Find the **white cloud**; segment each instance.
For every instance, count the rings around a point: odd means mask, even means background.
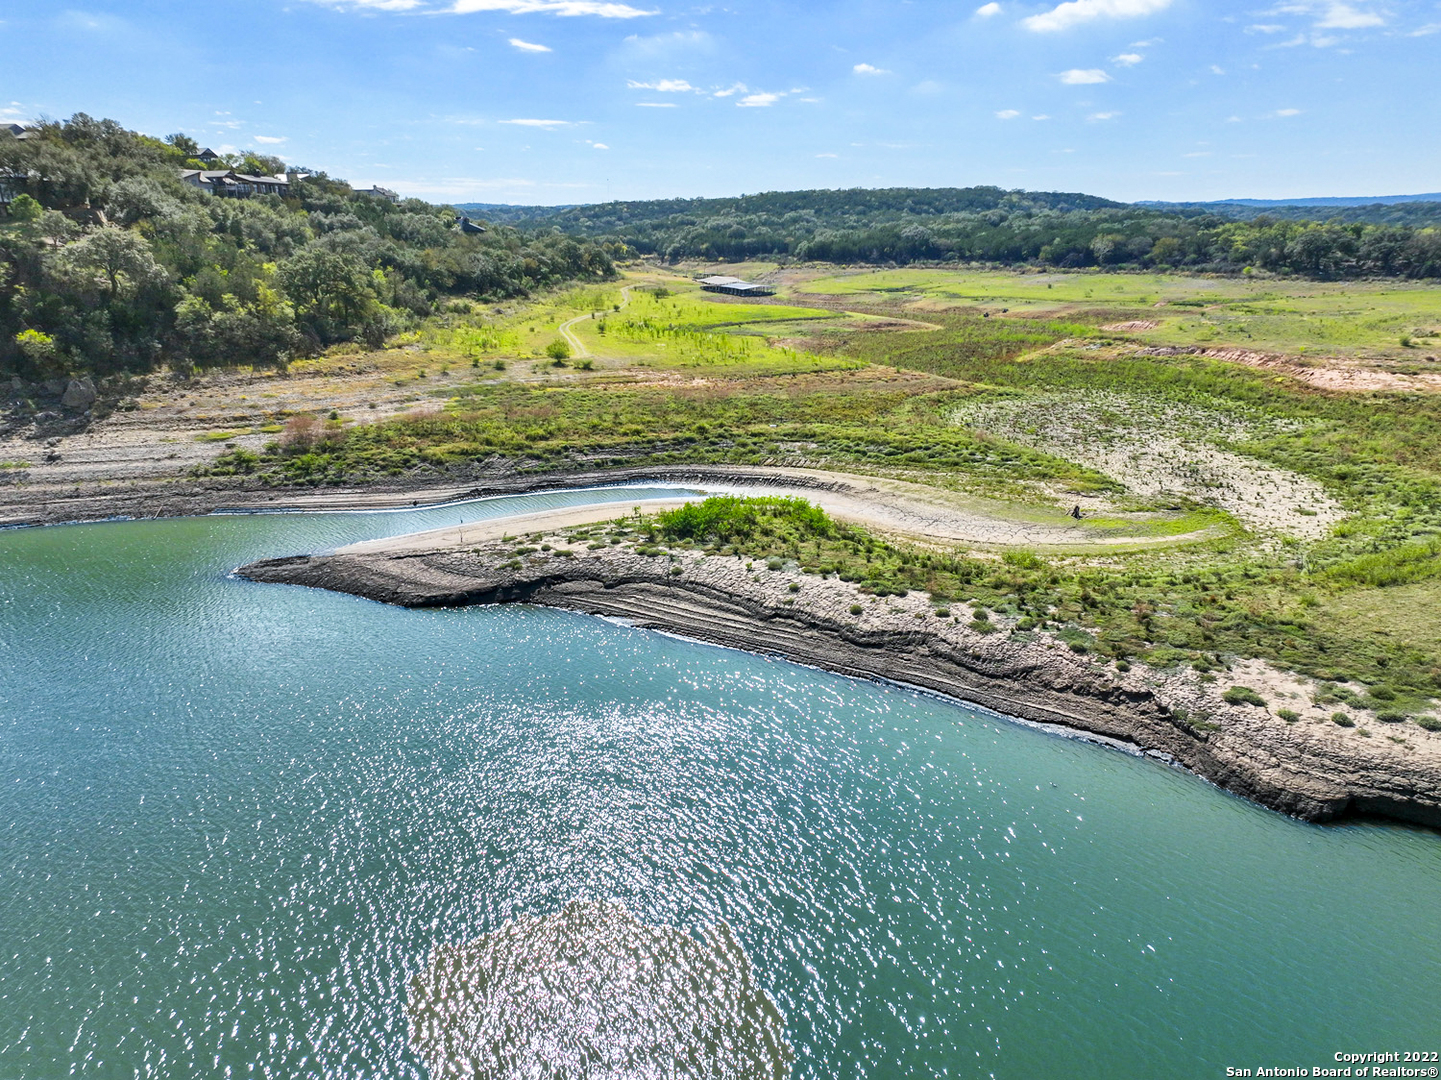
[[[1047,114],[1039,114],[1031,116],[1033,121],[1047,121],[1051,119],[1051,116]]]
[[[524,118],[520,119],[501,120],[500,124],[549,129],[565,126],[570,126],[573,122],[550,119],[532,119]]]
[[[278,137],[258,135],[254,137],[254,141],[261,144],[281,144],[287,142],[289,137]]]
[[[714,91],[713,96],[717,98],[724,98],[732,96],[737,93],[749,93],[749,88],[743,83],[738,82],[733,84],[729,87]]]
[[[784,95],[777,93],[758,92],[750,94],[740,99],[737,103],[737,107],[770,107]]]
[[[1091,85],[1105,83],[1111,81],[1111,77],[1104,71],[1100,69],[1071,69],[1057,75],[1061,82],[1067,85]]]
[[[636,102],[637,107],[656,108],[677,108],[678,106],[673,102]]]
[[[423,0],[314,0],[316,2],[340,9],[360,9],[390,11],[406,11],[421,6]]]
[[[821,153],[814,155],[818,158],[832,159],[836,159],[840,156],[835,153],[825,152],[827,153]]]
[[[873,76],[891,74],[888,70],[876,67],[867,63],[858,63],[853,66],[853,72],[858,75]]]
[[[995,2],[989,2],[976,9],[975,16],[983,18],[990,18],[1001,13],[1002,9],[1000,4]]]
[[[1212,156],[1212,152],[1208,151],[1199,151],[1195,152],[1190,152],[1183,155],[1186,158],[1204,158]]]
[[[622,42],[623,50],[632,59],[653,63],[666,60],[680,53],[711,52],[715,50],[715,39],[704,31],[688,30],[647,36],[629,35]]]
[[[1408,36],[1415,37],[1427,36],[1441,32],[1441,23],[1431,23],[1425,25],[1410,33]]]
[[[1144,56],[1138,53],[1124,53],[1113,58],[1114,62],[1123,66],[1133,66],[1139,64],[1144,60]]]
[[[1149,15],[1168,8],[1172,0],[1069,0],[1050,11],[1021,20],[1027,29],[1037,32],[1052,32],[1066,30],[1073,26],[1100,18],[1129,18]]]
[[[1020,111],[1013,109],[999,110],[995,114],[996,118],[1002,120],[1013,120],[1021,115]]]
[[[668,93],[691,92],[696,90],[686,80],[674,79],[665,79],[649,83],[632,80],[627,80],[627,86],[632,89],[642,89]]]
[[[509,44],[513,47],[523,52],[540,53],[548,53],[553,51],[550,47],[540,44],[528,42],[518,38],[509,38]]]
[[[604,0],[456,0],[449,11],[456,14],[466,14],[484,11],[504,11],[511,14],[523,14],[542,13],[565,17],[594,16],[603,18],[626,19],[654,15],[659,12],[639,9],[626,4]],[[384,2],[406,3],[409,7],[411,0],[380,0]]]
[[[1302,110],[1295,108],[1283,108],[1277,110],[1273,115],[1278,118],[1290,118],[1301,114]]]
[[[1373,11],[1362,11],[1350,4],[1337,1],[1328,4],[1324,14],[1317,26],[1323,29],[1360,29],[1385,25],[1385,19]]]
[[[1110,120],[1122,115],[1120,111],[1107,111],[1105,112],[1099,112],[1088,115],[1086,119],[1093,122],[1106,121]]]
[[[1276,24],[1255,24],[1247,28],[1247,33],[1274,34],[1283,32],[1286,28],[1282,25]]]
[[[596,150],[606,151],[610,149],[608,145],[598,142],[590,143],[591,147]]]
[[[1227,72],[1219,65],[1212,64],[1210,67],[1211,72],[1215,75],[1222,76]]]

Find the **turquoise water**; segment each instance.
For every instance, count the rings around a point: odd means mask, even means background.
[[[334,594],[233,580],[227,571],[246,561],[596,496],[546,495],[397,514],[227,516],[0,532],[0,1077],[423,1077],[406,1035],[406,985],[438,943],[470,941],[521,915],[548,916],[573,899],[621,902],[647,924],[692,928],[725,919],[783,1012],[799,1076],[1214,1077],[1236,1067],[1326,1065],[1336,1051],[1439,1048],[1441,953],[1437,898],[1441,837],[1372,823],[1320,829],[1270,814],[1156,763],[1037,732],[972,708],[565,612],[529,608],[405,611]]]

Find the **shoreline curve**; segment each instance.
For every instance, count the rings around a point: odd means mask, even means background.
[[[252,581],[316,587],[410,608],[529,603],[621,619],[632,625],[789,660],[856,677],[895,683],[981,706],[1007,717],[1084,733],[1181,766],[1217,786],[1268,808],[1314,823],[1372,815],[1441,829],[1441,734],[1422,732],[1411,746],[1364,738],[1325,722],[1287,723],[1262,706],[1225,704],[1220,687],[1188,669],[1156,669],[1137,663],[1124,673],[1095,655],[1079,655],[1047,633],[1021,633],[997,616],[998,633],[980,634],[960,619],[939,619],[924,596],[873,598],[847,582],[788,570],[758,569],[741,558],[683,549],[659,555],[613,546],[594,551],[558,533],[528,536],[527,546],[548,540],[553,550],[515,549],[513,542],[491,539],[463,547],[445,535],[374,541],[348,551],[262,560],[236,569],[236,575]]]

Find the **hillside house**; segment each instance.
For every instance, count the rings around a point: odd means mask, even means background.
[[[270,194],[284,197],[289,194],[290,180],[286,175],[258,176],[238,173],[233,170],[195,170],[187,169],[180,172],[181,180],[210,194],[229,197],[246,198],[259,194]]]
[[[358,194],[384,199],[394,204],[398,204],[400,197],[395,191],[379,186],[373,186],[372,188],[358,191]]]

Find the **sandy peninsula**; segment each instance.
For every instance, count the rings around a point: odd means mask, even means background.
[[[923,595],[877,597],[839,579],[680,547],[659,552],[633,532],[617,543],[618,530],[593,527],[627,512],[611,503],[374,541],[329,553],[259,561],[236,571],[249,580],[326,588],[396,605],[417,607],[524,602],[590,612],[704,641],[787,658],[848,675],[893,681],[985,706],[1000,713],[1114,743],[1183,767],[1229,791],[1298,818],[1320,822],[1356,815],[1385,816],[1441,828],[1441,734],[1408,728],[1403,740],[1366,715],[1358,728],[1338,728],[1311,699],[1311,683],[1258,661],[1237,661],[1221,680],[1211,682],[1187,668],[1158,669],[1136,662],[1127,671],[1094,654],[1078,654],[1051,634],[1018,631],[1013,620],[993,615],[987,633],[973,628],[972,611],[955,604],[943,618]],[[1289,722],[1262,705],[1227,705],[1221,692],[1232,685],[1251,686],[1271,702],[1284,702],[1301,718]],[[836,504],[834,493],[817,502]]]

